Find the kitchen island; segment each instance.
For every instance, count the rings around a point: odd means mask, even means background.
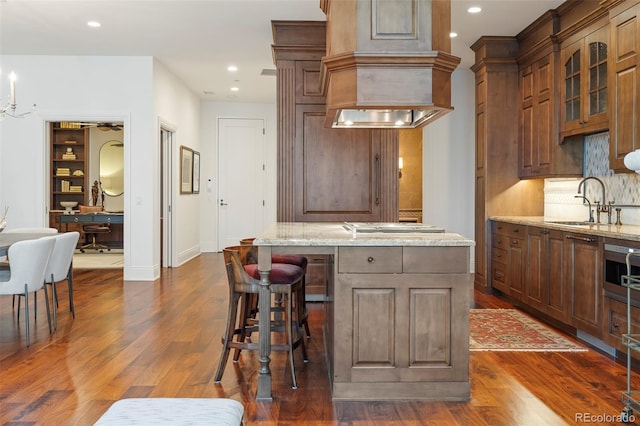
[[[470,399],[469,370],[469,312],[472,281],[470,270],[470,247],[474,245],[473,241],[428,225],[401,228],[398,224],[385,224],[380,228],[346,226],[339,223],[276,223],[253,242],[259,247],[259,266],[263,287],[260,296],[260,311],[269,311],[268,278],[272,254],[321,254],[327,257],[328,278],[326,290],[324,338],[332,397],[337,400],[431,400],[462,401]],[[271,400],[270,346],[267,320],[260,323],[260,363],[257,400]]]

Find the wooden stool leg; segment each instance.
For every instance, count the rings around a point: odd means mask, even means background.
[[[233,339],[236,321],[238,303],[240,296],[239,294],[231,292],[230,296],[227,320],[227,325],[224,336],[222,338],[223,346],[217,370],[215,375],[214,382],[219,383],[223,375],[230,351],[229,342]]]
[[[238,342],[244,342],[247,337],[251,335],[247,332],[247,326],[249,326],[249,321],[251,318],[251,312],[252,298],[253,294],[249,293],[245,293],[241,296],[241,300],[240,315],[238,321]],[[234,353],[233,362],[236,363],[238,362],[241,350],[240,348],[236,348]]]
[[[284,294],[285,304],[285,323],[288,346],[289,358],[291,372],[292,378],[292,388],[297,390],[297,383],[294,364],[293,341],[292,335],[293,331],[292,310],[292,295],[290,291],[288,294]]]

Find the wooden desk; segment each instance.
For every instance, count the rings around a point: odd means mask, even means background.
[[[465,401],[470,399],[469,364],[469,318],[470,296],[473,283],[470,271],[470,249],[474,242],[457,234],[444,232],[432,233],[404,231],[364,233],[347,231],[342,224],[301,222],[297,223],[276,223],[253,242],[259,247],[258,260],[262,286],[259,298],[259,312],[270,312],[269,276],[272,254],[323,254],[328,260],[324,334],[332,398],[339,400],[432,400]],[[270,361],[271,347],[268,316],[259,316],[260,362],[256,400],[272,401]]]
[[[87,225],[88,224],[124,224],[124,214],[122,213],[96,212],[98,213],[90,213],[62,214],[58,216],[58,228],[59,232],[62,232],[62,225],[65,224],[65,232],[69,231],[69,224]],[[113,248],[123,248],[123,241],[121,240],[116,242],[118,244]]]

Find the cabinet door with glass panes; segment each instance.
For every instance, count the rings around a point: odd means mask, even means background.
[[[577,39],[569,39],[562,49],[562,64],[561,87],[563,87],[561,114],[561,136],[566,137],[581,134],[593,133],[608,130],[608,123],[607,104],[608,98],[607,75],[607,63],[609,36],[608,25],[601,25],[595,30],[589,29],[586,34]]]

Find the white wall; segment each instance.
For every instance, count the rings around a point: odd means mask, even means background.
[[[38,104],[37,112],[22,120],[7,118],[0,125],[0,206],[9,205],[8,226],[15,227],[47,226],[48,196],[48,136],[46,122],[64,120],[103,121],[123,121],[126,127],[123,136],[125,147],[125,195],[124,199],[125,219],[125,257],[124,278],[128,280],[153,280],[159,276],[159,151],[158,118],[159,114],[176,124],[183,139],[198,146],[199,103],[195,95],[151,57],[82,57],[2,55],[0,59],[0,70],[14,70],[18,76],[17,89],[17,101],[20,111],[34,103]],[[195,227],[179,234],[178,248],[188,252],[193,247],[197,250],[199,237],[198,220],[184,221]],[[195,196],[195,201],[178,200],[177,208],[194,212],[192,217],[197,217],[198,202]]]
[[[448,231],[459,233],[468,238],[474,238],[474,209],[475,191],[474,187],[475,171],[474,167],[475,151],[475,108],[474,104],[475,88],[475,76],[470,70],[458,69],[452,74],[452,103],[455,110],[423,128],[423,222],[444,227]]]
[[[218,159],[218,132],[217,123],[219,118],[242,118],[263,119],[266,127],[265,139],[267,146],[267,196],[266,200],[267,214],[267,226],[276,221],[277,159],[277,137],[276,106],[275,99],[273,104],[224,103],[218,102],[203,102],[201,106],[201,179],[200,230],[200,243],[202,251],[209,252],[219,251],[223,248],[218,246]],[[211,192],[207,188],[207,181],[211,179]]]
[[[154,184],[149,186],[149,192],[153,195],[152,206],[152,233],[154,250],[153,264],[159,268],[160,260],[160,219],[161,215],[160,178],[161,153],[160,148],[160,121],[170,123],[174,131],[173,169],[175,173],[173,196],[173,203],[174,235],[174,258],[177,262],[172,266],[178,266],[200,254],[200,204],[203,194],[180,194],[179,157],[181,144],[196,151],[201,151],[200,120],[200,102],[197,96],[186,87],[182,82],[157,60],[154,60],[154,108],[153,145],[147,154],[153,161],[154,165],[152,175]]]

